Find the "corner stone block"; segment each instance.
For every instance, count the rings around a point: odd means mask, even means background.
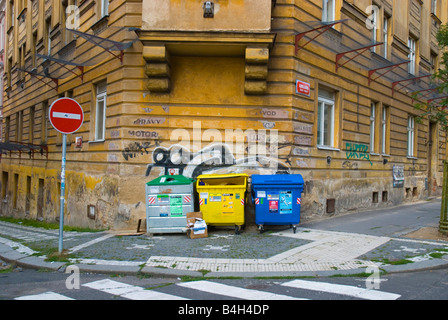
[[[143,49],[143,57],[147,62],[151,61],[152,62],[169,62],[169,54],[165,46],[145,46]]]
[[[249,64],[267,64],[269,60],[269,49],[267,48],[246,48],[246,63]]]
[[[145,74],[149,77],[169,77],[170,75],[170,66],[166,63],[147,63],[146,65]]]
[[[265,63],[265,65],[246,65],[245,68],[245,75],[246,79],[257,80],[266,80],[268,73],[268,67]]]
[[[169,92],[171,89],[171,82],[169,78],[154,78],[152,77],[148,79],[147,84],[147,89],[152,92],[156,92],[161,93]]]
[[[267,82],[265,81],[258,81],[246,80],[245,83],[245,93],[250,95],[254,95],[265,94],[267,91]]]

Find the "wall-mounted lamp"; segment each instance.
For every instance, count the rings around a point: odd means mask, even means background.
[[[214,16],[214,3],[211,1],[205,1],[203,5],[204,14],[204,18],[213,18]]]
[[[327,165],[330,165],[331,164],[331,160],[332,160],[331,156],[328,156],[327,159]]]
[[[388,163],[388,159],[383,159],[383,165],[386,165]]]

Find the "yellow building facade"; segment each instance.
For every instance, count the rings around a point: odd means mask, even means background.
[[[292,0],[220,0],[60,1],[14,0],[7,3],[7,29],[5,94],[1,167],[2,215],[55,221],[59,214],[62,136],[49,123],[48,109],[59,97],[69,97],[78,101],[84,109],[84,123],[79,131],[68,136],[65,217],[65,224],[113,229],[134,228],[139,220],[145,218],[145,183],[162,174],[181,174],[194,178],[203,173],[302,174],[305,182],[301,213],[303,219],[326,216],[355,210],[388,206],[435,196],[440,192],[442,163],[446,158],[446,135],[436,123],[416,121],[419,113],[413,106],[416,102],[436,103],[444,96],[435,91],[430,75],[438,68],[441,51],[435,37],[438,27],[448,21],[448,1]],[[253,223],[253,207],[248,196],[246,224]]]

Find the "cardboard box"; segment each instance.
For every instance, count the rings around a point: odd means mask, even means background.
[[[190,238],[191,239],[204,238],[208,237],[208,233],[207,226],[205,222],[202,218],[202,212],[189,212],[191,213],[187,213],[187,228],[189,228],[190,229],[186,232]]]

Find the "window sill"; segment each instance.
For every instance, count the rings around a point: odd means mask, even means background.
[[[100,143],[105,142],[105,139],[100,139],[96,140],[88,141],[89,145],[91,143]]]
[[[407,159],[416,160],[418,160],[418,158],[413,156],[407,156]]]
[[[319,145],[316,147],[320,150],[335,151],[340,151],[340,149],[334,147],[326,146]]]

